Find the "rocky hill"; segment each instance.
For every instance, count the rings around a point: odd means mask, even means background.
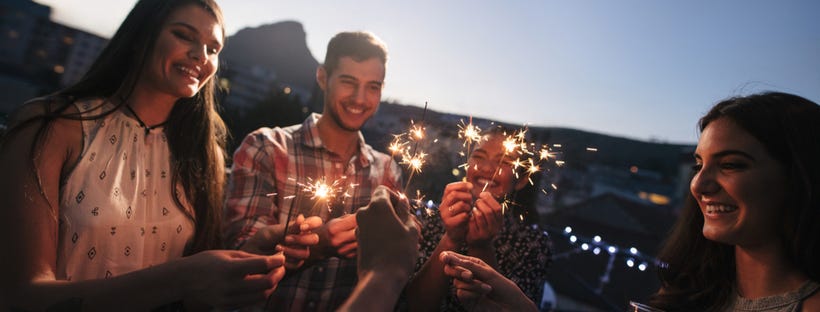
[[[285,21],[252,28],[244,28],[228,38],[224,49],[221,54],[225,68],[240,65],[244,67],[260,66],[276,74],[278,80],[287,82],[301,87],[308,90],[312,89],[315,79],[315,70],[319,63],[313,56],[307,46],[306,39],[306,34],[301,24],[294,21]]]

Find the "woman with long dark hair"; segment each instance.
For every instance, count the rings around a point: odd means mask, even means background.
[[[676,226],[658,258],[669,266],[659,271],[662,287],[650,300],[650,305],[670,311],[820,311],[820,228],[817,224],[820,216],[820,106],[804,98],[790,94],[771,92],[725,100],[714,106],[699,122],[701,134],[695,154],[694,176],[690,185],[691,193]]]
[[[56,308],[103,310],[145,310],[185,300],[228,309],[261,302],[284,275],[283,256],[258,256],[236,251],[207,251],[221,247],[220,225],[225,175],[224,157],[225,125],[217,113],[214,95],[218,57],[225,39],[222,14],[214,0],[142,0],[137,3],[89,71],[77,84],[51,95],[31,101],[18,110],[0,148],[0,186],[3,190],[2,233],[3,306],[28,310]]]

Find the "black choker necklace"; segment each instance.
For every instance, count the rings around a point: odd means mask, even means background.
[[[151,126],[147,126],[136,113],[130,106],[131,105],[125,105],[125,106],[136,119],[139,124],[139,126],[144,128],[145,134],[145,135],[149,135],[150,130],[160,127],[164,126],[167,122],[167,120],[161,123]]]

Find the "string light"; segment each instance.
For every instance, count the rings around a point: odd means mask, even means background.
[[[571,226],[565,226],[562,230],[557,232],[567,238],[571,244],[576,246],[574,250],[555,255],[554,259],[565,257],[578,253],[590,251],[595,255],[599,255],[606,250],[611,258],[618,257],[624,257],[626,266],[632,268],[636,268],[641,271],[646,271],[650,264],[654,265],[659,268],[667,268],[667,264],[649,255],[641,253],[636,247],[621,247],[615,244],[608,243],[599,235],[594,235],[590,237],[579,235],[575,231]],[[551,231],[548,227],[547,231],[556,232],[555,230]],[[607,279],[609,273],[605,272]]]

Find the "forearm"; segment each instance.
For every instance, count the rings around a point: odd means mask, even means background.
[[[501,287],[511,290],[508,292],[503,292],[500,296],[508,301],[507,305],[510,311],[538,311],[537,307],[533,300],[526,295],[515,283],[510,280],[505,278],[505,282],[508,283],[506,287]]]
[[[33,311],[41,311],[58,307],[75,307],[83,311],[147,311],[163,305],[181,300],[185,297],[184,284],[182,275],[184,271],[178,260],[167,264],[160,265],[112,278],[73,282],[58,280],[37,280],[21,284],[12,291],[6,299],[7,308],[14,308]]]
[[[449,293],[449,279],[444,272],[444,264],[440,259],[439,255],[444,251],[458,251],[460,245],[455,242],[445,233],[434,251],[414,277],[410,282],[406,290],[408,301],[408,308],[412,311],[427,311],[438,310],[442,301]]]
[[[407,281],[408,274],[404,272],[370,272],[360,279],[356,287],[351,295],[348,299],[337,311],[392,311]]]
[[[270,216],[277,214],[278,209],[270,199],[257,196],[252,197],[232,198],[227,199],[223,219],[224,227],[225,247],[232,249],[240,249],[251,240],[253,240],[253,236],[261,229],[271,224],[277,224],[276,219],[270,220]],[[266,190],[254,189],[256,193],[266,192]]]
[[[275,165],[272,161],[274,153],[266,148],[268,141],[263,141],[261,136],[249,134],[235,153],[230,181],[225,193],[226,199],[223,218],[226,246],[237,250],[242,246],[255,234],[257,230],[271,224],[275,224],[279,215],[278,200],[280,195],[277,188],[276,173]]]
[[[467,251],[467,255],[478,258],[482,260],[493,268],[493,269],[498,270],[498,266],[496,256],[496,251],[494,246],[491,241],[486,243],[468,246]]]

